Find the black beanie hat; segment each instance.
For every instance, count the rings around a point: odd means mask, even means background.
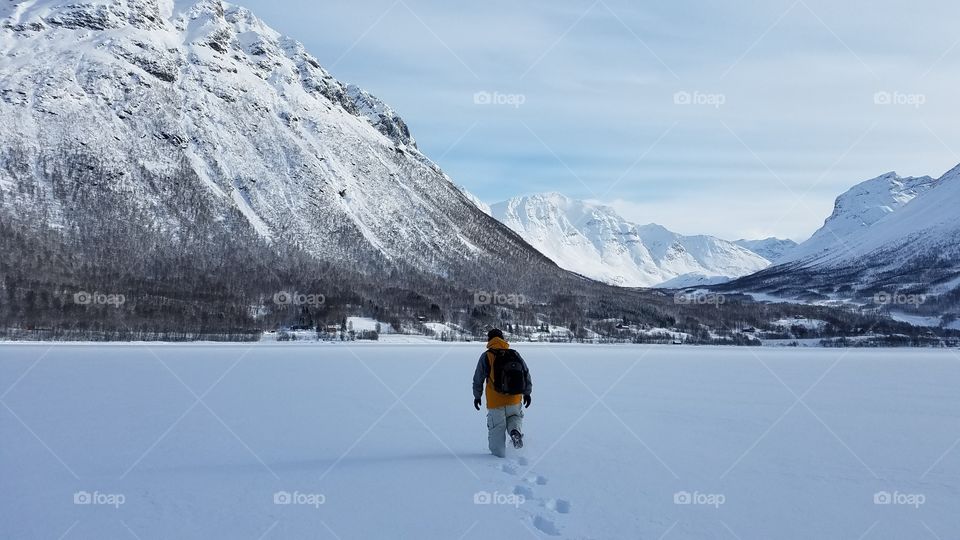
[[[503,339],[504,338],[504,334],[503,333],[500,329],[494,328],[490,330],[489,330],[487,335],[488,337],[488,341],[493,339],[494,337]]]

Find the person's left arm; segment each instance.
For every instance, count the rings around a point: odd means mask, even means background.
[[[476,366],[472,386],[474,399],[481,399],[483,392],[484,384],[489,375],[489,364],[488,366],[486,351],[480,357]]]

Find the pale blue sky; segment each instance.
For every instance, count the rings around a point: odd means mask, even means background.
[[[939,175],[960,161],[960,125],[955,121],[960,53],[956,28],[960,7],[956,2],[832,2],[825,0],[709,2],[674,1],[648,5],[622,0],[507,1],[455,2],[436,0],[359,0],[335,2],[244,0],[240,2],[279,31],[300,40],[336,78],[366,88],[396,109],[406,119],[422,151],[439,163],[452,178],[489,203],[527,193],[551,191],[612,204],[626,217],[641,223],[656,222],[682,233],[708,233],[731,239],[774,235],[802,240],[815,230],[831,211],[834,197],[857,182],[893,170],[905,175]],[[488,97],[503,103],[475,103]]]

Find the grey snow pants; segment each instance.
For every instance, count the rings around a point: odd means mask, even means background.
[[[506,453],[506,439],[507,435],[511,430],[516,429],[522,433],[523,408],[521,404],[516,404],[497,408],[489,409],[487,414],[488,444],[491,453],[498,457],[505,457]]]

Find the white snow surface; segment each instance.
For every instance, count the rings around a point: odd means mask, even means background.
[[[928,327],[939,327],[943,326],[941,317],[917,315],[899,311],[891,310],[889,314],[892,319],[899,321],[906,322],[915,326]]]
[[[610,207],[570,198],[558,193],[546,193],[515,198],[492,205],[492,215],[519,234],[526,241],[562,267],[594,279],[621,286],[684,286],[692,284],[716,283],[755,272],[768,266],[770,262],[759,255],[734,243],[705,235],[683,236],[656,224],[638,225],[625,220]]]
[[[956,442],[960,410],[956,350],[858,350],[652,346],[520,345],[534,380],[533,406],[524,413],[525,447],[502,460],[487,454],[484,413],[472,410],[469,382],[483,344],[390,345],[376,344],[0,344],[0,479],[0,538],[156,538],[487,539],[491,538],[666,539],[957,538],[960,534],[960,454]],[[503,504],[475,504],[486,493]],[[77,504],[73,501],[118,502],[123,504]]]
[[[816,319],[796,318],[782,318],[772,322],[772,324],[787,328],[788,329],[795,326],[800,326],[812,330],[816,330],[824,327],[828,322]]]
[[[391,324],[373,319],[369,317],[364,317],[352,316],[347,318],[347,322],[348,328],[358,331],[376,331],[379,324],[381,334],[382,333],[394,333],[395,331]]]

